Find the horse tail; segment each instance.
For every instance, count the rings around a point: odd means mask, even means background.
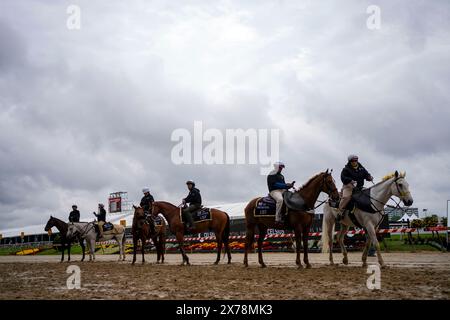
[[[230,233],[230,218],[228,214],[226,213],[225,213],[227,220],[223,233],[222,238],[224,245],[226,244],[227,249],[228,247],[228,245]],[[226,253],[225,250],[223,255],[224,257]]]
[[[330,248],[329,243],[330,239],[329,234],[329,230],[330,226],[332,228],[331,232],[331,236],[333,236],[334,232],[335,224],[333,220],[332,214],[332,210],[329,204],[325,204],[324,207],[324,214],[322,224],[322,234],[321,238],[322,246],[322,253],[326,253],[329,252]]]

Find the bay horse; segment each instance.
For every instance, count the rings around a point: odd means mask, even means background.
[[[286,220],[286,228],[293,228],[295,234],[296,246],[296,263],[300,269],[303,267],[301,263],[300,254],[301,240],[303,240],[304,262],[307,268],[311,268],[308,258],[308,245],[309,233],[314,217],[314,206],[321,192],[325,192],[335,201],[339,199],[339,195],[332,176],[332,171],[327,170],[314,176],[296,192],[304,199],[307,210],[298,210],[288,209]],[[248,268],[248,253],[254,243],[255,227],[257,226],[259,231],[258,246],[258,260],[262,268],[266,268],[262,254],[262,244],[267,232],[267,228],[279,228],[275,222],[275,216],[263,216],[259,217],[254,215],[255,208],[260,197],[251,200],[247,205],[245,209],[246,231],[246,239],[244,259],[244,265]]]
[[[383,269],[386,266],[382,258],[380,247],[377,237],[377,230],[384,217],[384,208],[389,199],[393,196],[399,197],[405,205],[409,206],[413,204],[413,199],[409,190],[409,185],[405,178],[405,173],[400,174],[396,170],[395,173],[385,176],[382,181],[374,185],[369,188],[369,196],[370,206],[375,209],[373,213],[366,212],[356,207],[354,213],[355,218],[359,224],[363,227],[368,235],[362,257],[363,267],[367,267],[367,258],[369,247],[373,244],[376,246],[378,262]],[[322,228],[322,253],[329,252],[329,260],[331,265],[334,265],[332,252],[333,248],[333,235],[338,209],[331,207],[328,203],[324,207],[324,214]],[[350,226],[356,226],[347,213],[340,222],[342,227],[339,232],[337,240],[340,245],[343,255],[343,264],[348,265],[347,251],[344,244],[344,237]]]
[[[133,206],[134,210],[133,222],[132,226],[133,244],[133,259],[132,263],[134,266],[136,259],[136,255],[138,243],[139,238],[141,241],[142,261],[143,265],[145,263],[144,252],[144,246],[148,239],[152,239],[156,249],[157,253],[157,264],[164,263],[164,258],[166,239],[166,232],[167,226],[165,220],[161,218],[161,225],[155,225],[155,229],[156,233],[154,234],[151,233],[150,226],[146,221],[145,213],[143,208],[139,207]]]
[[[64,260],[64,252],[67,244],[68,256],[68,261],[70,261],[70,255],[71,243],[74,239],[72,238],[67,237],[68,225],[67,223],[59,219],[52,216],[51,215],[44,229],[47,233],[53,226],[57,228],[60,234],[61,243],[62,251],[61,262],[65,261]],[[82,249],[82,257],[81,261],[84,261],[85,257],[85,248],[84,241],[81,237],[77,237],[77,238]]]
[[[218,209],[210,208],[211,220],[206,220],[194,223],[194,228],[191,233],[199,233],[211,230],[215,233],[217,245],[217,258],[214,264],[219,264],[222,247],[224,243],[224,249],[228,257],[228,264],[231,264],[231,254],[229,246],[230,219],[227,213]],[[165,217],[168,222],[170,231],[175,234],[183,260],[182,265],[190,265],[188,256],[186,254],[184,248],[184,240],[185,226],[181,219],[182,209],[168,202],[162,201],[154,201],[152,208],[152,213],[154,216],[160,213]]]
[[[68,225],[67,237],[71,237],[76,234],[85,239],[89,248],[89,261],[95,260],[95,246],[97,238],[97,234],[94,222],[73,222]],[[124,250],[126,238],[125,235],[125,227],[121,225],[114,224],[113,230],[109,231],[104,231],[104,236],[98,240],[101,241],[107,241],[112,239],[116,240],[119,246],[119,261],[125,261],[125,250]]]

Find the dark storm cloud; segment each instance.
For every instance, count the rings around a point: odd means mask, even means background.
[[[260,165],[174,165],[171,160],[171,133],[178,127],[193,131],[194,121],[202,121],[205,129],[281,129],[280,156],[288,165],[287,178],[301,183],[317,172],[329,168],[340,169],[348,152],[357,152],[378,179],[393,169],[407,169],[417,205],[441,213],[443,200],[450,191],[447,182],[432,182],[450,173],[447,161],[449,154],[449,96],[446,89],[449,83],[449,11],[447,2],[381,2],[382,28],[375,32],[365,27],[367,2],[275,2],[254,3],[225,2],[211,3],[185,2],[177,4],[136,2],[131,6],[117,2],[99,3],[79,1],[82,17],[81,31],[69,31],[66,27],[66,3],[3,1],[0,16],[0,229],[43,222],[51,212],[65,219],[72,203],[77,203],[85,217],[114,190],[129,190],[131,199],[138,200],[142,186],[149,186],[157,198],[176,202],[186,195],[184,181],[191,178],[197,181],[207,203],[240,202],[266,192],[265,177],[259,174]]]

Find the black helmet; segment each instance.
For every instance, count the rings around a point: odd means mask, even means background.
[[[72,208],[77,208],[77,205],[75,203],[73,206],[72,204]]]
[[[186,181],[187,186],[189,184],[193,184],[191,185],[195,186],[195,182],[193,180],[190,180]]]

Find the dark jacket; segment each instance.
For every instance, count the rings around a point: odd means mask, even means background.
[[[200,194],[200,190],[194,187],[190,190],[190,191],[187,197],[184,199],[186,203],[200,205],[202,204],[202,199]]]
[[[344,185],[350,183],[352,180],[357,182],[357,184],[356,188],[358,189],[362,189],[364,185],[364,180],[369,180],[371,176],[367,170],[359,163],[358,162],[358,166],[355,170],[352,166],[351,163],[347,163],[347,164],[343,169],[341,173],[341,180]]]
[[[97,221],[101,221],[105,222],[106,220],[106,210],[103,208],[100,209],[98,214],[96,214],[97,220]]]
[[[289,189],[289,188],[285,182],[284,176],[280,173],[278,173],[276,174],[267,176],[267,181],[269,192],[280,189]]]
[[[154,199],[152,195],[150,194],[146,195],[145,194],[141,200],[140,205],[144,210],[144,211],[149,212],[152,210],[152,205],[154,201]]]
[[[74,209],[76,210],[71,211],[69,215],[69,222],[79,222],[80,220],[80,214],[79,210]]]

